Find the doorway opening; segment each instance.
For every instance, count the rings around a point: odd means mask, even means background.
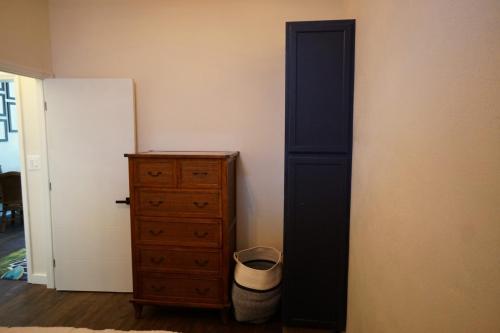
[[[15,77],[4,73],[0,73],[0,280],[16,280],[27,281],[28,274],[26,254],[26,245],[24,229],[24,211],[21,176],[21,151],[18,114],[18,102]]]
[[[15,283],[7,280],[26,281],[30,283],[45,284],[49,287],[53,287],[52,276],[52,241],[50,233],[50,199],[44,110],[42,80],[0,71],[0,237],[0,283]]]

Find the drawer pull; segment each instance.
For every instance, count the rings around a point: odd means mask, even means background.
[[[201,296],[207,295],[210,290],[210,288],[204,288],[203,290],[199,288],[197,288],[195,289],[198,295],[203,295]]]
[[[195,202],[197,201],[193,202],[194,205],[199,208],[203,208],[207,206],[208,204],[208,202]]]
[[[209,261],[210,260],[206,259],[202,261],[201,261],[198,259],[196,259],[195,262],[198,266],[203,267],[207,265]]]
[[[202,234],[197,231],[195,231],[194,234],[196,237],[201,238],[205,238],[208,234],[208,232],[206,231],[202,233]]]
[[[150,228],[149,233],[154,236],[158,236],[163,233],[163,230],[161,229],[157,231],[151,229]]]
[[[157,265],[162,263],[165,259],[163,256],[158,258],[151,257],[150,260],[153,264],[157,264]]]
[[[165,286],[159,286],[151,285],[151,289],[156,292],[159,292],[165,289]]]
[[[208,172],[193,172],[192,174],[195,176],[208,176]]]
[[[164,202],[162,201],[155,201],[157,202],[153,201],[149,201],[149,203],[151,206],[158,207]]]
[[[147,174],[152,177],[157,177],[161,175],[162,173],[161,171],[151,172],[153,171],[148,171]]]

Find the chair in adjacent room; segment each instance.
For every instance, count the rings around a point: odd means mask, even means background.
[[[22,193],[21,186],[21,177],[19,172],[6,172],[4,173],[0,173],[0,202],[2,205],[2,209],[0,223],[0,232],[5,232],[6,227],[7,223],[7,212],[10,211],[10,220],[13,225],[14,223],[16,214],[23,215]]]

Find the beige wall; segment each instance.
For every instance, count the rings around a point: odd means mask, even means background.
[[[357,23],[355,122],[348,319],[348,333],[499,332],[500,322],[497,312],[500,307],[500,199],[499,48],[499,6],[496,0],[470,1],[433,1],[349,0],[347,10],[340,1],[74,1],[52,0],[50,4],[52,49],[54,71],[57,77],[131,77],[136,81],[139,145],[141,149],[237,149],[242,152],[239,168],[239,247],[257,244],[281,246],[282,238],[284,99],[284,21],[356,17]]]
[[[48,0],[0,0],[0,30],[2,33],[2,37],[0,41],[0,70],[8,72],[36,77],[47,77],[51,75],[49,23]]]
[[[53,65],[56,77],[129,77],[135,79],[138,120],[138,141],[140,150],[154,149],[177,150],[240,150],[241,155],[238,171],[238,244],[240,248],[257,244],[282,247],[284,130],[284,67],[285,21],[342,18],[343,8],[341,1],[321,0],[301,1],[295,0],[269,1],[265,0],[241,1],[172,0],[168,1],[105,1],[99,0],[65,1],[55,0],[50,2]]]
[[[500,47],[500,4],[499,0],[463,1],[450,0],[392,1],[350,0],[349,16],[357,18],[354,153],[353,160],[348,325],[348,333],[468,333],[472,332],[491,333],[500,332]]]

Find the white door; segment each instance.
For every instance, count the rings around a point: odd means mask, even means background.
[[[132,290],[131,248],[130,239],[129,206],[114,202],[128,196],[128,163],[123,153],[135,152],[135,124],[133,82],[129,79],[44,79],[44,92],[47,108],[46,112],[49,168],[51,187],[51,202],[53,245],[55,264],[55,285],[57,290],[128,292]]]

